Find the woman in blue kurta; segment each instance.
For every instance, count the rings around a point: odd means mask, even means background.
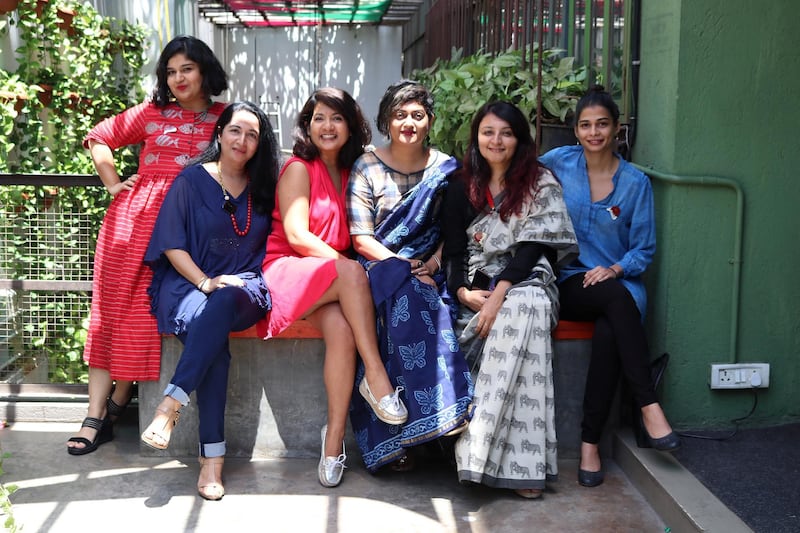
[[[350,416],[355,436],[367,468],[372,471],[390,463],[395,470],[406,470],[414,466],[410,448],[448,434],[463,431],[469,419],[472,384],[466,361],[455,336],[444,273],[441,269],[441,243],[439,225],[443,195],[451,175],[459,167],[456,159],[427,146],[427,134],[434,119],[432,97],[426,88],[416,82],[404,80],[388,88],[380,102],[377,123],[379,131],[390,138],[389,143],[363,155],[354,164],[348,185],[347,202],[353,245],[368,272],[377,318],[381,356],[392,383],[404,390],[409,419],[401,426],[391,426],[376,419],[367,403],[357,393],[352,396]],[[358,377],[363,373],[363,365],[359,365]]]
[[[155,272],[149,292],[160,333],[176,335],[184,345],[184,350],[152,422],[141,436],[143,443],[158,449],[166,449],[181,406],[188,404],[190,392],[196,391],[199,415],[199,452],[201,467],[197,489],[202,498],[218,501],[224,494],[221,477],[225,451],[224,418],[230,357],[228,338],[229,332],[245,330],[261,319],[270,308],[270,296],[259,272],[270,227],[279,156],[276,140],[266,115],[254,103],[238,102],[228,106],[217,121],[209,148],[177,177],[161,208],[145,259]]]
[[[595,330],[592,342],[592,355],[586,382],[583,409],[581,459],[578,476],[579,484],[592,487],[604,482],[598,446],[603,427],[608,417],[621,371],[630,386],[635,402],[641,410],[644,429],[652,446],[663,451],[672,451],[680,447],[680,438],[672,430],[657,399],[649,368],[649,353],[643,322],[646,306],[646,294],[642,275],[651,262],[655,251],[655,229],[652,191],[648,177],[621,158],[614,150],[619,123],[619,109],[609,94],[598,86],[588,92],[577,104],[575,133],[581,145],[557,148],[542,156],[541,162],[553,171],[563,183],[564,198],[578,239],[580,256],[561,270],[559,278],[561,319],[595,322]]]

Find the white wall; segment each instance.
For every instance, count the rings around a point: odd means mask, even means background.
[[[281,144],[284,149],[292,149],[291,131],[298,112],[314,89],[325,86],[334,86],[348,91],[358,102],[373,127],[373,143],[379,145],[385,141],[373,126],[379,102],[387,86],[401,79],[401,28],[384,26],[324,26],[320,27],[270,28],[249,29],[235,28],[216,31],[215,40],[218,45],[215,50],[229,74],[231,82],[230,100],[250,100],[266,107],[267,102],[278,102],[281,113]]]

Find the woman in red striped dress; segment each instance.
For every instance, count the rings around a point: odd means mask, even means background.
[[[67,448],[70,455],[82,455],[93,452],[101,444],[112,439],[112,420],[119,416],[130,399],[132,381],[158,380],[160,367],[160,341],[147,293],[153,272],[142,263],[162,201],[174,179],[190,159],[203,151],[208,145],[214,125],[226,105],[210,101],[228,88],[227,75],[212,51],[204,42],[189,36],[179,36],[168,43],[160,55],[156,69],[157,81],[151,100],[104,120],[88,133],[84,143],[91,153],[98,175],[113,198],[103,222],[96,247],[90,324],[83,357],[89,366],[89,411],[78,434],[68,440]],[[137,173],[122,182],[116,168],[112,150],[129,145],[142,145]]]

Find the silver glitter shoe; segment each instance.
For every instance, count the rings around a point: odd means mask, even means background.
[[[321,429],[321,455],[318,467],[318,474],[320,483],[326,487],[337,487],[341,482],[346,465],[344,463],[346,458],[344,441],[342,444],[342,453],[337,457],[332,456],[328,457],[325,456],[325,444],[327,429],[327,424]]]

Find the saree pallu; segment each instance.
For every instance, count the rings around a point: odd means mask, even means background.
[[[459,318],[460,342],[472,364],[476,381],[473,401],[474,413],[471,423],[456,443],[456,461],[459,479],[509,489],[544,488],[546,480],[555,480],[558,474],[552,358],[551,330],[557,325],[558,295],[555,276],[549,262],[543,256],[527,279],[511,287],[486,339],[482,339],[473,334],[479,315],[462,306]],[[522,215],[513,215],[505,223],[494,210],[480,214],[467,230],[470,277],[480,268],[494,278],[507,266],[515,244],[523,241],[544,243],[555,249],[560,260],[565,261],[576,255],[577,249],[574,232],[562,201],[560,185],[541,187],[535,200]]]
[[[392,385],[404,387],[401,396],[410,414],[404,425],[389,425],[379,421],[356,389],[364,374],[363,364],[359,361],[350,413],[352,427],[366,467],[372,472],[404,455],[404,449],[438,438],[468,420],[473,390],[470,372],[454,331],[452,303],[447,293],[444,273],[435,274],[436,287],[426,284],[413,275],[408,261],[393,257],[382,261],[369,261],[359,258],[367,270],[376,311],[378,339],[382,359]],[[407,192],[392,212],[377,228],[375,238],[385,246],[403,257],[426,257],[435,251],[439,241],[438,217],[442,194],[447,184],[447,175],[457,167],[452,159],[426,173],[421,182]]]

